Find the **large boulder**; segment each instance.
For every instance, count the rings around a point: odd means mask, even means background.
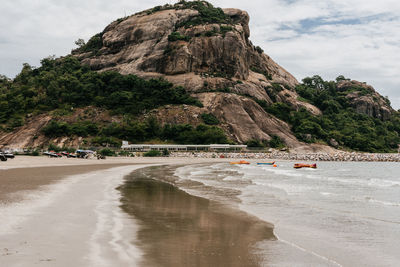
[[[343,80],[338,83],[338,90],[347,93],[346,97],[354,108],[357,113],[364,114],[376,118],[383,120],[388,120],[390,116],[394,111],[390,104],[388,100],[380,95],[373,87],[364,83],[353,80]]]

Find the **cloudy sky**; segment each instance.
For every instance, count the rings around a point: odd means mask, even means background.
[[[330,81],[340,75],[372,84],[383,96],[388,96],[396,109],[400,109],[400,0],[253,0],[249,1],[237,0],[215,0],[210,2],[219,7],[233,7],[245,10],[250,14],[251,39],[253,44],[261,46],[268,55],[294,75],[299,81],[304,77],[318,74]],[[111,22],[118,18],[158,5],[176,2],[164,0],[112,0],[2,0],[0,23],[0,73],[12,78],[20,71],[24,62],[38,66],[41,59],[50,55],[62,56],[68,54],[74,46],[74,41],[80,38],[87,40],[93,35],[101,31]]]

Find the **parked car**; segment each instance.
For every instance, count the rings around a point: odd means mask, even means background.
[[[6,158],[10,158],[11,159],[15,158],[14,154],[10,152],[5,152],[4,154]]]
[[[91,150],[77,150],[76,153],[78,158],[83,158],[85,159],[93,157],[95,154],[95,152]]]
[[[3,154],[5,153],[0,152],[0,160],[3,161],[7,161],[7,157]]]
[[[13,153],[6,151],[7,152],[0,151],[0,160],[3,161],[7,161],[7,159],[13,159],[15,157]]]
[[[57,153],[53,151],[46,151],[48,152],[43,152],[43,154],[53,158],[58,158],[63,156],[59,153]]]

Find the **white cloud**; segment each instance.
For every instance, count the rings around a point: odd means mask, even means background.
[[[375,1],[364,0],[314,1],[301,0],[291,4],[281,1],[270,1],[276,5],[266,12],[267,19],[260,15],[252,23],[252,42],[259,45],[273,58],[299,79],[316,74],[319,74],[326,79],[333,79],[341,74],[351,78],[366,82],[372,85],[383,95],[389,96],[395,109],[400,107],[400,46],[400,2],[391,0]],[[301,20],[308,20],[308,28],[302,28]],[[261,10],[254,10],[254,13],[259,14]],[[253,10],[248,10],[252,16]],[[280,15],[286,11],[286,16]]]
[[[270,0],[266,1],[258,0],[247,1],[229,0],[214,0],[213,5],[223,7],[235,7],[248,11],[251,17],[250,25],[252,42],[260,46],[276,61],[299,79],[315,74],[319,74],[326,79],[333,79],[340,74],[372,84],[382,95],[388,95],[396,108],[400,108],[400,34],[400,0],[319,0]],[[20,69],[24,61],[37,66],[41,58],[55,54],[59,56],[68,54],[74,46],[74,41],[81,37],[86,40],[116,19],[155,6],[175,1],[149,0],[151,1],[123,0],[116,1],[96,0],[79,1],[75,0],[3,0],[0,21],[0,73],[13,77]]]

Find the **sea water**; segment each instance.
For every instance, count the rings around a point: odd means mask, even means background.
[[[256,244],[253,251],[264,259],[264,266],[400,266],[400,163],[325,162],[320,162],[317,169],[293,169],[294,162],[277,162],[278,166],[234,165],[223,163],[208,165],[194,165],[177,168],[174,174],[179,177],[178,186],[190,193],[235,206],[248,213],[273,224],[278,241],[267,241]]]

